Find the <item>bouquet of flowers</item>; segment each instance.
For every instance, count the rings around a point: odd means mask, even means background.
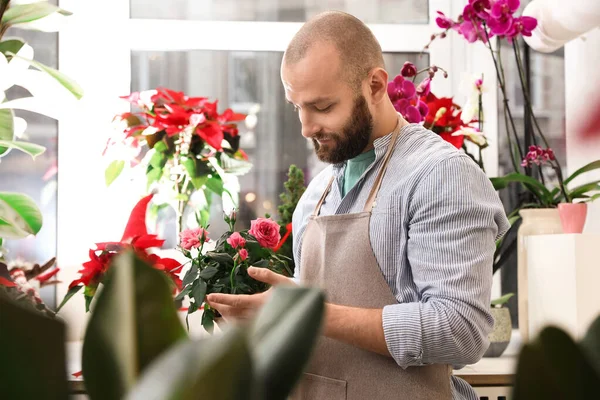
[[[483,91],[483,80],[478,78],[469,83],[470,89],[467,101],[463,110],[450,98],[446,97],[438,98],[431,91],[431,81],[440,70],[446,78],[448,73],[438,66],[432,66],[418,71],[413,63],[406,62],[401,71],[388,85],[388,94],[393,103],[395,108],[409,123],[422,123],[424,127],[433,131],[457,148],[462,149],[483,169],[482,150],[489,145],[481,130],[481,125],[483,120],[481,102],[481,98]],[[478,156],[471,154],[465,142],[471,142],[478,150]],[[416,86],[415,81],[420,74],[426,72],[427,76]]]
[[[181,281],[178,275],[183,266],[177,260],[169,258],[163,258],[151,253],[151,249],[160,247],[165,242],[154,235],[148,234],[145,221],[147,207],[153,196],[149,195],[140,200],[132,211],[121,241],[117,242],[96,243],[96,249],[89,249],[90,260],[84,263],[79,278],[70,283],[68,291],[56,312],[62,308],[71,297],[83,288],[86,302],[86,312],[89,311],[90,304],[100,284],[103,280],[107,271],[111,266],[111,260],[125,249],[133,249],[142,258],[166,274],[171,279],[174,294],[181,289]]]
[[[225,193],[231,194],[224,185],[232,177],[247,173],[251,168],[246,155],[239,147],[239,137],[236,122],[244,120],[245,115],[234,113],[230,108],[219,114],[217,108],[218,101],[210,102],[206,97],[188,97],[182,93],[159,87],[155,90],[136,92],[122,98],[132,104],[133,110],[115,117],[118,134],[108,140],[104,154],[109,153],[114,160],[108,166],[105,173],[106,182],[109,186],[122,172],[127,161],[132,167],[142,162],[139,158],[143,144],[149,149],[144,160],[148,189],[155,183],[169,190],[178,216],[179,232],[182,228],[184,210],[191,194],[198,190],[202,190],[206,197],[203,215],[197,215],[198,219],[207,218],[212,194],[220,196]]]
[[[292,276],[289,266],[290,258],[276,253],[282,243],[279,224],[269,218],[261,218],[251,221],[251,229],[238,232],[234,230],[236,215],[235,211],[224,217],[225,221],[229,226],[229,231],[225,232],[216,242],[211,243],[215,247],[210,251],[205,251],[204,246],[210,240],[208,231],[202,227],[184,230],[180,235],[180,248],[184,255],[191,260],[191,264],[183,279],[183,288],[175,300],[182,300],[185,296],[189,296],[188,316],[203,307],[202,324],[207,332],[212,333],[215,318],[221,317],[217,311],[207,305],[203,305],[207,294],[214,293],[243,294],[251,294],[265,292],[269,285],[255,280],[249,276],[247,270],[250,266],[270,269],[274,272],[288,276]]]

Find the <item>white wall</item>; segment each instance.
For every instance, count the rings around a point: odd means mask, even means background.
[[[600,27],[566,44],[565,49],[565,84],[566,106],[567,164],[567,174],[571,174],[577,169],[590,162],[600,158],[600,132],[596,139],[592,140],[582,141],[580,131],[583,120],[589,118],[591,113],[598,113],[600,110],[594,110],[590,108],[599,94],[600,90],[600,43]],[[584,233],[600,233],[600,200],[589,205],[588,214]],[[588,173],[574,181],[575,184],[581,184],[600,179],[600,169]],[[600,131],[600,126],[595,128]]]

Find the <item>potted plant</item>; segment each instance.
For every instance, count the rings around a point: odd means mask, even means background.
[[[509,293],[501,297],[492,301],[490,311],[494,319],[494,330],[487,336],[490,343],[488,350],[484,353],[484,357],[500,357],[504,352],[508,346],[511,338],[512,330],[512,323],[510,313],[508,308],[504,306],[515,293]]]

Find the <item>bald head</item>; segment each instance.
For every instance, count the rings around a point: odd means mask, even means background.
[[[359,90],[362,81],[373,68],[379,67],[384,68],[384,64],[381,47],[370,29],[360,20],[349,14],[337,11],[322,13],[305,23],[289,44],[283,59],[284,64],[295,64],[302,60],[307,54],[312,49],[317,45],[331,45],[336,51],[339,58],[342,76],[351,85],[354,90]]]

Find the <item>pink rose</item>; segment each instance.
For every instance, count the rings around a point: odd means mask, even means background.
[[[256,238],[259,243],[262,247],[273,249],[277,246],[281,238],[280,233],[280,228],[278,224],[274,221],[270,219],[264,218],[258,218],[258,219],[251,221],[251,227],[249,233]]]
[[[239,256],[241,260],[242,261],[246,260],[248,256],[248,251],[245,249],[241,249],[239,252]]]
[[[237,232],[235,232],[227,239],[227,243],[231,245],[235,250],[239,247],[244,247],[246,243],[245,239]]]
[[[179,234],[180,240],[180,245],[183,249],[188,250],[200,247],[200,245],[209,240],[208,233],[205,229],[199,227],[197,228],[189,229],[185,230]]]

